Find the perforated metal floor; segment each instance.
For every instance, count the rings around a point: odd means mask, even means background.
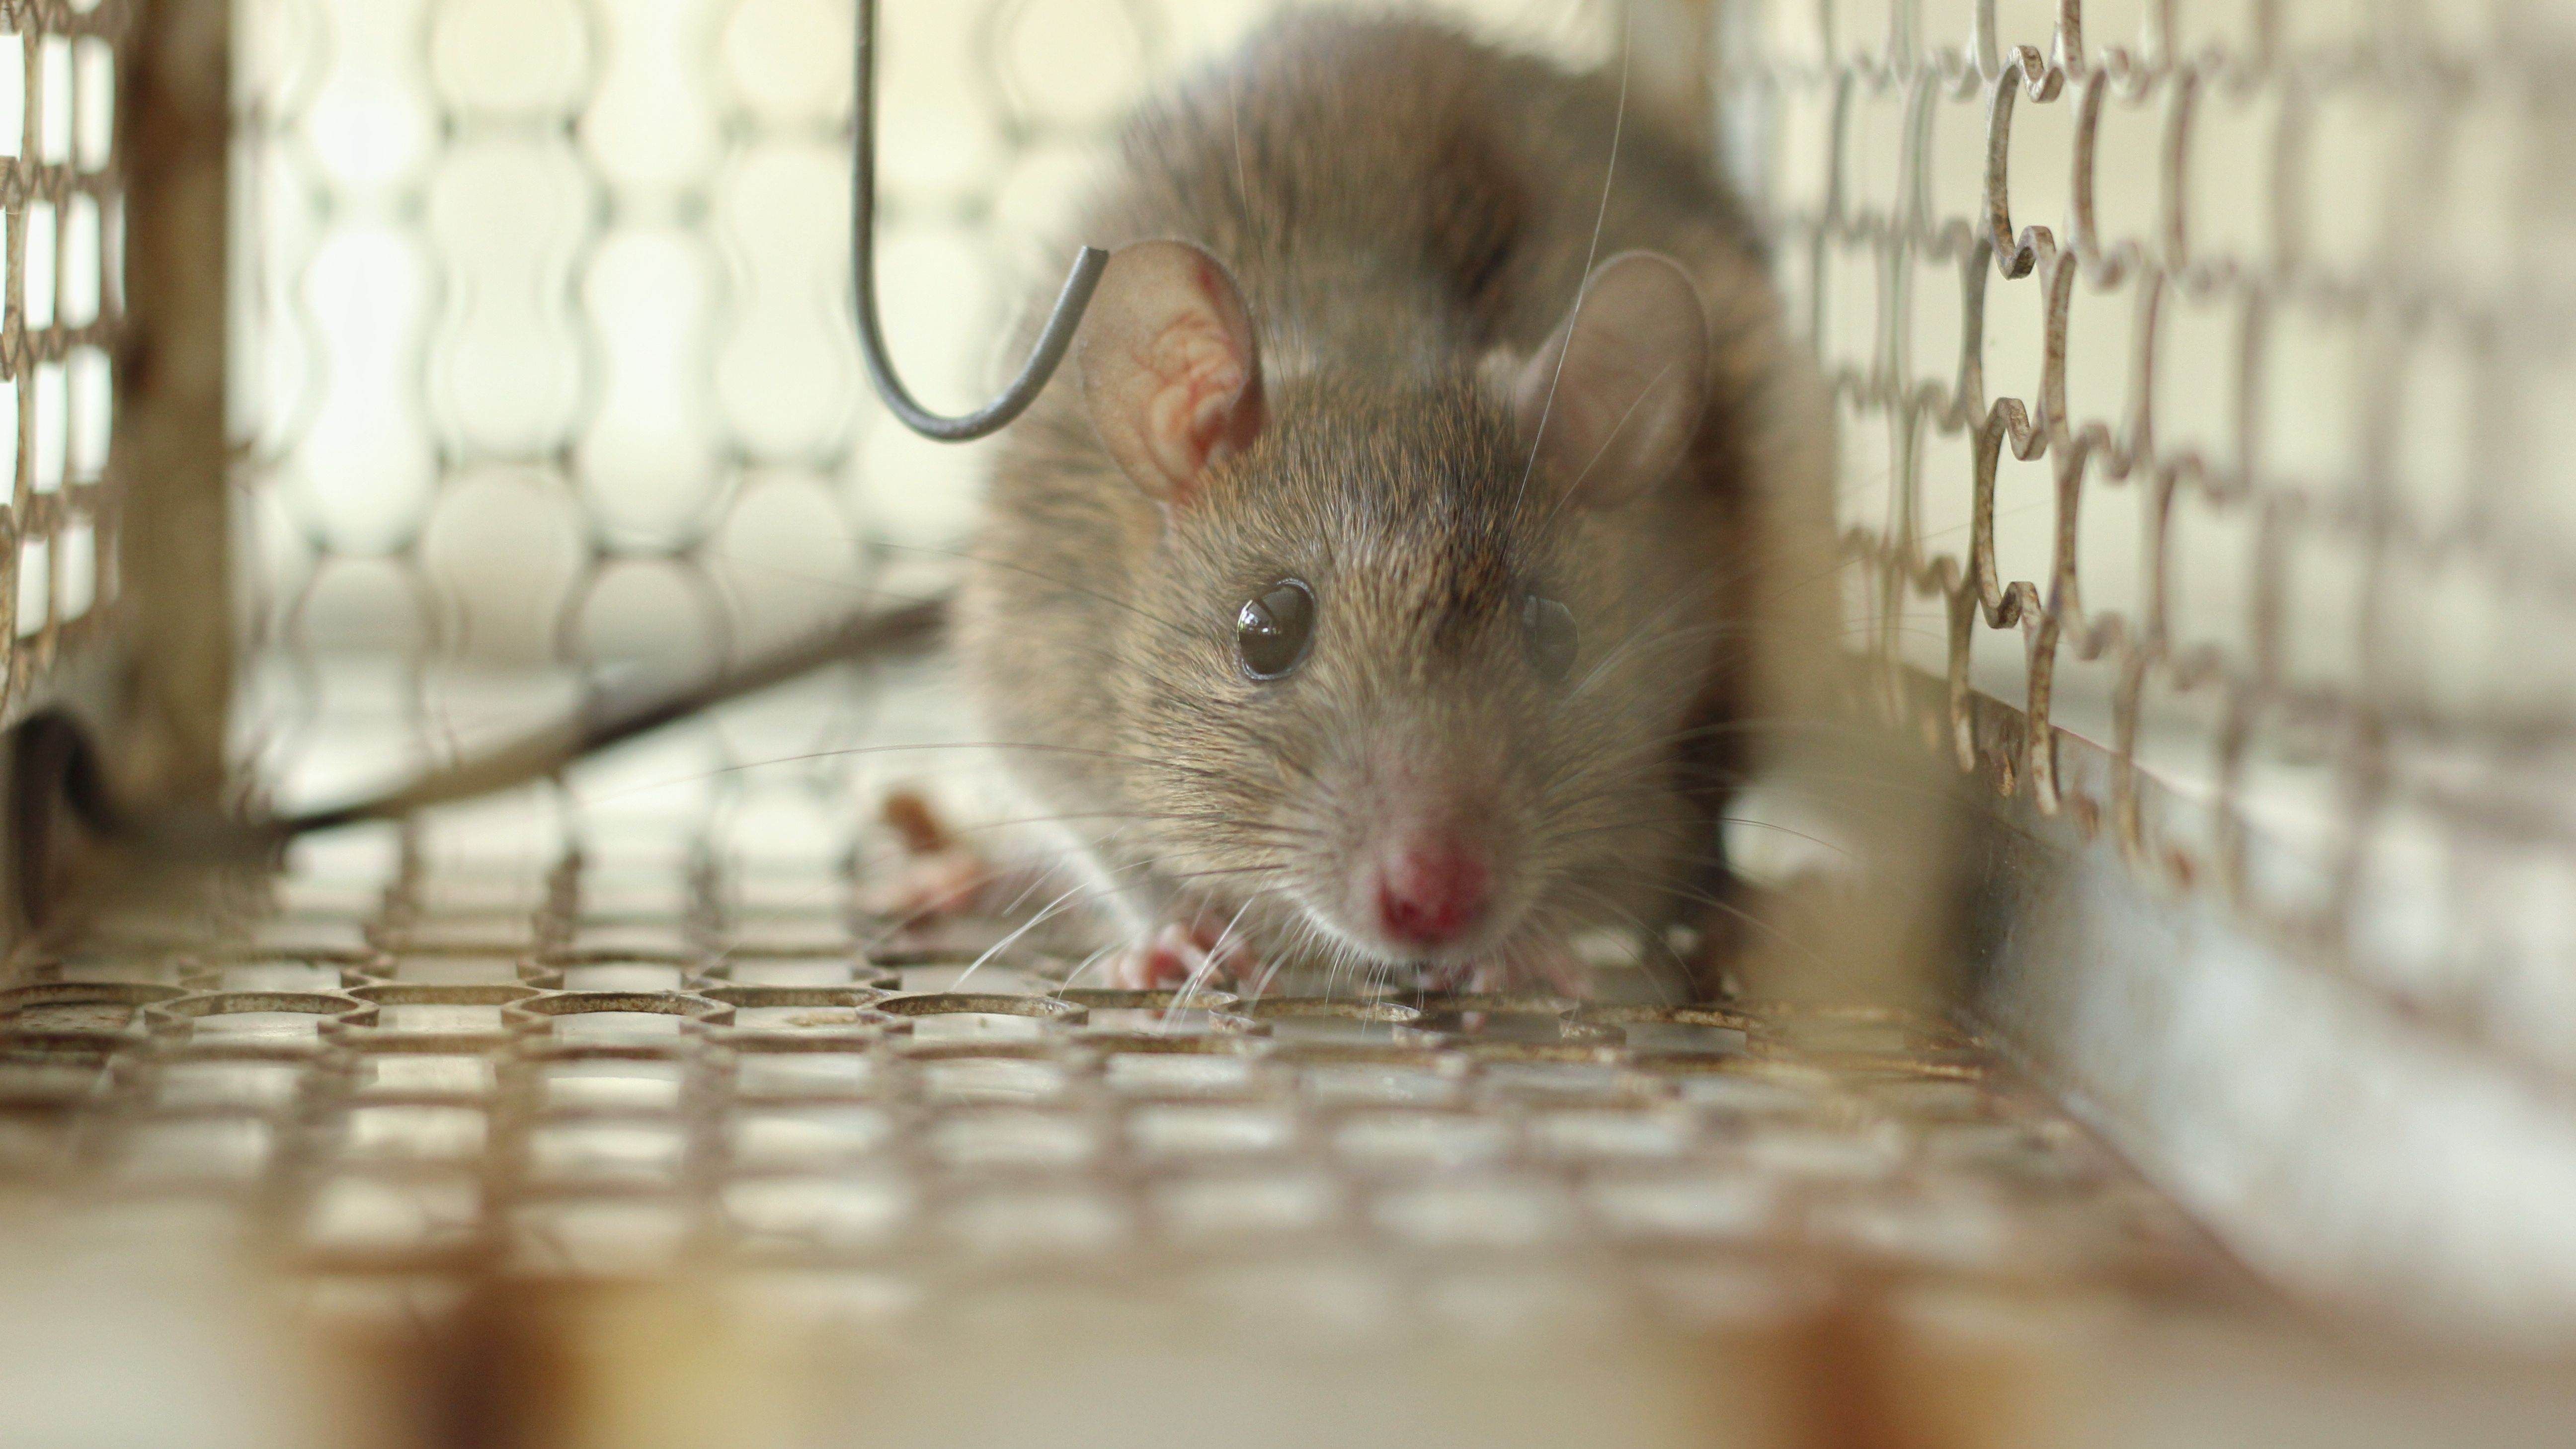
[[[185,1444],[1203,1444],[1221,1416],[1225,1443],[2192,1443],[2195,1406],[2253,1394],[2375,1443],[2423,1438],[2379,1399],[2392,1370],[2325,1347],[2186,1217],[1969,1031],[1892,1012],[1658,1001],[1651,976],[1604,952],[1592,1002],[1361,994],[1347,977],[1181,1001],[1081,988],[1090,940],[1018,917],[902,930],[858,908],[883,875],[860,803],[887,781],[714,766],[710,739],[754,762],[811,752],[817,699],[788,693],[521,796],[296,851],[287,876],[190,925],[161,908],[13,964],[0,1019],[0,1404],[50,1392],[86,1441],[107,1404],[135,1408],[130,1442]],[[835,724],[829,764],[922,759],[902,741],[958,739],[957,722],[902,691],[875,690],[863,751]],[[2476,1401],[2546,1426],[2564,1397],[2524,1382]],[[935,782],[970,790],[947,746]],[[1993,1438],[2040,1421],[2062,1437]]]
[[[1113,1274],[1292,1254],[1301,1264],[1396,1265],[1417,1285],[1502,1260],[1578,1265],[1603,1291],[1678,1313],[1738,1310],[1752,1273],[1765,1290],[1855,1273],[2138,1286],[2216,1271],[2190,1227],[1961,1031],[1886,1013],[1639,1002],[1640,976],[1609,970],[1602,1001],[1322,994],[1318,982],[1188,999],[1060,987],[1073,963],[1018,939],[969,969],[1014,923],[954,922],[927,940],[848,910],[856,883],[825,860],[748,870],[702,855],[668,872],[459,873],[406,865],[392,879],[306,874],[283,882],[283,912],[183,940],[108,942],[26,963],[0,1003],[0,1085],[9,1176],[99,1207],[203,1206],[318,1282],[428,1287],[492,1273],[579,1278],[703,1266],[867,1276],[871,1303],[920,1302],[945,1278],[1080,1266]]]

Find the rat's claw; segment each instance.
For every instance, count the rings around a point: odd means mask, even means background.
[[[1259,965],[1259,960],[1239,938],[1229,940],[1222,929],[1204,920],[1188,924],[1166,923],[1136,944],[1110,957],[1105,974],[1113,990],[1172,990],[1191,984],[1194,978],[1200,984],[1241,979]]]
[[[1111,955],[1105,973],[1112,990],[1159,990],[1176,988],[1185,983],[1204,957],[1179,925],[1165,925],[1134,945]]]
[[[1581,1001],[1591,998],[1591,973],[1569,947],[1551,946],[1511,958],[1489,958],[1461,967],[1449,968],[1433,976],[1428,983],[1433,990],[1499,995],[1533,993]]]
[[[1593,973],[1571,948],[1553,947],[1541,951],[1531,958],[1520,963],[1520,970],[1525,980],[1555,996],[1577,1001],[1588,1001],[1593,995]]]

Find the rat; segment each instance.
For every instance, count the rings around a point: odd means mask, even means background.
[[[1441,988],[1586,990],[1574,941],[1601,927],[1647,934],[1699,913],[1725,888],[1719,817],[1754,763],[1748,721],[1799,696],[1821,651],[1813,621],[1832,608],[1821,395],[1787,338],[1754,226],[1693,144],[1628,105],[1624,80],[1509,53],[1429,20],[1306,12],[1271,24],[1227,60],[1136,112],[1076,227],[1113,252],[1061,378],[1005,436],[952,624],[962,676],[1017,786],[1060,825],[1061,849],[1131,942],[1102,965],[1111,986],[1145,989],[1251,975],[1300,959]]]
[[[966,685],[1018,783],[1060,827],[1062,852],[1130,941],[1104,965],[1111,984],[1139,989],[1265,971],[1299,958],[1436,985],[1585,991],[1575,940],[1603,926],[1645,935],[1725,902],[1720,817],[1755,762],[1754,727],[1811,701],[1834,603],[1822,390],[1787,338],[1754,228],[1694,145],[1626,104],[1625,81],[1503,52],[1430,20],[1301,12],[1259,31],[1234,57],[1139,111],[1077,226],[1114,246],[1061,376],[1003,438],[967,577],[956,598],[857,618],[676,693],[593,689],[573,718],[361,802],[269,820],[152,820],[87,787],[67,803],[97,831],[196,859],[270,854],[304,831],[387,817],[559,771],[568,762],[824,663],[923,645],[946,616]],[[967,909],[1001,876],[929,822],[914,822],[914,898]]]

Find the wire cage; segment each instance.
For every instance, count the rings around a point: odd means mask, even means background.
[[[1982,822],[1954,847],[1978,909],[1944,951],[1941,1006],[1658,997],[1609,942],[1596,998],[1088,990],[1091,938],[1028,913],[909,929],[869,905],[902,845],[879,806],[913,790],[975,829],[998,808],[937,661],[841,668],[488,799],[297,841],[273,880],[144,895],[84,932],[20,929],[0,991],[1,1416],[47,1442],[962,1442],[1241,1439],[1874,1443],[2191,1442],[2197,1403],[2264,1403],[2358,1443],[2543,1430],[2567,1405],[2545,1364],[2576,1317],[2568,854],[2560,752],[2576,670],[2561,441],[2576,263],[2567,106],[2576,13],[2555,1],[1461,0],[1441,8],[1483,36],[1620,77],[1634,107],[1699,137],[1763,222],[1782,296],[1835,401],[1846,633],[1885,721],[1955,771]],[[0,6],[7,269],[0,356],[18,464],[0,576],[16,890],[61,890],[40,806],[73,760],[26,723],[77,714],[128,798],[310,805],[455,759],[615,682],[687,679],[863,606],[936,594],[954,574],[987,451],[914,436],[868,390],[851,321],[849,0],[100,0]],[[1126,106],[1280,7],[1153,0],[987,0],[883,7],[877,257],[893,350],[935,406],[981,397],[1060,254],[1062,214]],[[2490,1347],[2465,1366],[2413,1338],[2429,1325]]]
[[[22,6],[5,65],[17,94],[8,99],[6,211],[10,241],[7,293],[0,345],[8,366],[13,478],[0,605],[11,641],[3,699],[13,713],[25,709],[57,662],[86,648],[106,614],[101,593],[113,593],[114,485],[106,470],[113,395],[111,355],[125,311],[117,267],[119,200],[112,60],[123,20],[117,10],[67,5]]]
[[[2569,249],[2565,6],[2234,4],[1743,7],[1727,49],[1736,153],[1770,204],[1783,274],[1837,395],[1856,620],[1874,650],[1939,683],[1908,702],[1964,769],[1991,779],[2023,820],[2124,884],[2033,884],[2010,909],[2072,923],[1993,994],[1999,1022],[2056,1057],[2249,1252],[2313,1276],[2554,1317],[2576,1277],[2576,1240],[2550,1224],[2539,1184],[2567,1173],[2569,835],[2561,802],[2570,712],[2564,416],[2576,252]],[[2356,1215],[2356,1197],[2407,1208]]]

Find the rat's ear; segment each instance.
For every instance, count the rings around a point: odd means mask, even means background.
[[[1614,507],[1662,481],[1677,467],[1697,426],[1706,394],[1709,359],[1704,314],[1695,286],[1677,263],[1657,253],[1629,252],[1604,261],[1592,274],[1571,317],[1521,370],[1513,386],[1513,405],[1524,443],[1534,450],[1535,464],[1582,505]]]
[[[1123,470],[1147,493],[1166,503],[1186,502],[1215,457],[1250,446],[1264,424],[1264,408],[1258,355],[1249,317],[1231,276],[1215,256],[1180,241],[1147,241],[1114,252],[1083,322],[1075,356],[1085,405],[1099,437]]]

